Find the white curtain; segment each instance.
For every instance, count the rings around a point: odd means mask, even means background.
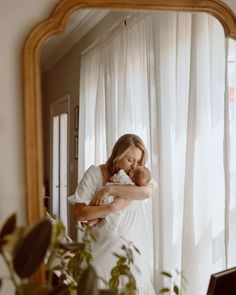
[[[228,177],[229,185],[228,183],[229,196],[227,204],[227,238],[226,243],[227,241],[228,265],[230,268],[236,265],[236,209],[236,41],[232,40],[229,40],[228,53],[228,82],[229,114],[229,127],[228,125],[229,133],[229,151],[228,149],[229,157],[229,162]]]
[[[148,164],[159,185],[151,201],[145,202],[150,230],[150,249],[153,248],[153,256],[150,262],[153,266],[154,282],[157,294],[165,282],[159,272],[164,271],[182,270],[187,280],[183,294],[194,295],[205,294],[211,273],[225,269],[232,252],[236,250],[233,235],[235,228],[235,215],[229,214],[232,210],[229,172],[230,156],[229,119],[228,102],[225,90],[226,56],[226,43],[223,28],[217,20],[207,14],[193,13],[157,12],[145,14],[133,14],[115,28],[81,58],[79,154],[79,179],[87,168],[92,164],[100,164],[105,162],[116,139],[124,133],[137,133],[144,141],[150,154]],[[236,263],[234,254],[231,264]]]

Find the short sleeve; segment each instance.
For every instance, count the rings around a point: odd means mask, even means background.
[[[102,176],[100,167],[92,165],[87,169],[78,185],[74,194],[68,198],[68,200],[71,204],[80,203],[84,203],[87,205],[89,204],[91,200],[93,195],[95,195],[96,191],[100,189],[102,186]]]

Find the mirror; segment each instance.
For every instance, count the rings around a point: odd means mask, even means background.
[[[42,99],[45,88],[41,92],[41,87],[44,77],[40,81],[40,75],[41,67],[39,63],[39,57],[41,52],[51,50],[42,48],[51,42],[49,38],[47,42],[48,37],[68,29],[67,22],[71,14],[69,25],[73,27],[73,11],[75,17],[77,9],[84,8],[83,13],[88,9],[93,8],[122,9],[144,9],[171,10],[175,11],[184,10],[190,10],[202,12],[208,12],[217,17],[221,22],[225,30],[226,36],[236,37],[235,17],[229,9],[222,2],[210,1],[199,1],[196,5],[195,1],[182,1],[180,6],[176,0],[173,5],[172,1],[165,1],[165,5],[158,1],[141,1],[125,1],[117,3],[109,3],[106,1],[87,1],[86,4],[76,1],[69,3],[69,1],[62,1],[55,9],[51,18],[38,26],[34,29],[25,43],[24,54],[24,81],[25,107],[26,149],[27,194],[28,221],[31,222],[44,214],[43,201],[43,195],[47,194],[47,190],[45,191],[50,172],[47,166],[44,175],[43,172],[43,159],[42,155],[43,151],[43,147],[42,143],[43,139],[42,124],[46,122],[42,120],[42,109],[44,113],[45,110],[41,108]],[[73,146],[73,151],[69,160],[69,172],[73,171],[72,185],[69,190],[69,194],[73,193],[76,183],[77,177],[76,173],[77,157],[76,149],[77,145],[76,133],[77,127],[76,119],[77,113],[77,103],[73,98],[73,103],[69,110],[73,118],[71,126],[73,136],[70,136],[70,146]],[[60,102],[60,106],[54,104],[55,114],[63,106],[63,102],[68,102],[68,97],[60,95],[53,95],[52,99],[58,98]],[[101,22],[104,17],[109,17],[110,10],[101,9],[100,20],[98,16],[97,23]],[[117,11],[117,15],[119,14],[127,14],[127,10]],[[83,43],[84,47],[81,51],[85,50],[90,44]],[[59,58],[63,53],[57,52],[55,58]],[[47,69],[48,64],[43,62],[44,71]],[[40,271],[38,281],[44,275]],[[66,122],[66,117],[61,121]],[[45,181],[43,175],[47,177]],[[82,33],[81,38],[85,37]],[[45,155],[49,155],[46,151]]]

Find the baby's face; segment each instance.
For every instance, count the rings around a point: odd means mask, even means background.
[[[149,182],[151,180],[151,176],[149,172],[146,168],[142,166],[138,166],[130,171],[129,176],[134,183],[139,186],[146,186]]]
[[[141,166],[138,167],[133,169],[129,172],[129,176],[134,183],[139,182],[140,176],[140,172],[144,171],[143,170],[143,167]]]
[[[129,174],[128,174],[131,179],[133,180],[137,175],[137,169],[139,168],[135,168],[131,170],[130,170]]]
[[[133,169],[129,171],[128,175],[132,180],[134,176],[134,169]]]

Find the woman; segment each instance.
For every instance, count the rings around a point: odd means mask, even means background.
[[[140,186],[116,185],[104,186],[116,172],[122,169],[128,174],[133,169],[138,166],[144,166],[147,159],[147,151],[142,141],[137,135],[131,134],[126,134],[118,139],[113,148],[111,155],[105,164],[98,166],[91,166],[85,173],[76,190],[75,197],[75,216],[78,221],[92,220],[105,217],[116,212],[122,212],[122,217],[116,228],[112,228],[106,227],[106,222],[99,222],[96,226],[92,227],[96,240],[92,250],[93,260],[93,264],[99,276],[108,282],[110,278],[110,272],[117,259],[113,254],[121,252],[120,247],[125,244],[125,240],[131,241],[139,250],[141,254],[134,253],[134,263],[137,268],[133,268],[132,272],[136,280],[137,290],[136,294],[142,295],[146,294],[151,295],[155,294],[151,281],[149,264],[147,226],[141,200],[148,199],[152,192],[152,185],[151,183],[146,186]],[[110,204],[104,204],[103,199],[108,195],[112,195],[119,196]],[[98,287],[102,288],[106,287],[101,280]]]

